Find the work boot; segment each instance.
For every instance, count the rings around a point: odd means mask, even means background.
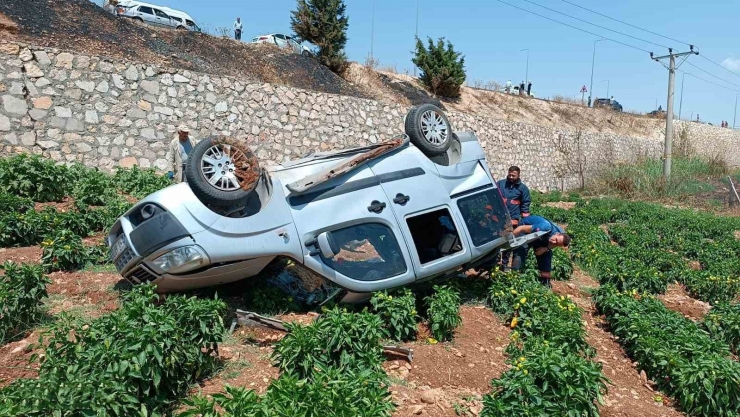
[[[552,288],[551,282],[550,278],[544,278],[540,277],[539,280],[540,284],[541,284],[547,288]]]

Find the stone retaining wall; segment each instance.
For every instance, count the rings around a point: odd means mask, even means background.
[[[401,130],[406,108],[399,105],[278,86],[129,62],[122,62],[5,42],[0,44],[0,155],[31,151],[61,162],[78,162],[108,170],[118,166],[130,167],[135,164],[167,171],[166,150],[178,124],[187,124],[197,137],[218,133],[247,137],[259,158],[267,165],[298,157],[312,150],[327,150],[366,145],[388,139]],[[511,122],[471,114],[449,113],[450,118],[456,130],[472,130],[477,133],[486,150],[492,169],[497,176],[505,175],[505,168],[514,163],[522,167],[524,179],[536,189],[570,188],[578,184],[572,161],[585,162],[588,174],[615,161],[632,160],[641,155],[659,155],[662,142],[653,140],[594,133],[581,133]],[[693,123],[690,134],[702,153],[727,148],[727,161],[740,166],[740,156],[731,152],[740,141],[740,133]]]

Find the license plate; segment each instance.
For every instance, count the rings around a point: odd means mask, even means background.
[[[124,236],[121,236],[116,242],[111,249],[111,256],[112,260],[114,260],[119,257],[119,255],[125,251],[127,247],[126,243],[125,238]]]

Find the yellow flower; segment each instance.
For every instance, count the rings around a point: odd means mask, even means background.
[[[519,358],[520,363],[521,362],[525,362],[526,360],[526,358],[522,356],[522,357]]]
[[[513,289],[511,289],[511,294],[516,295],[517,295],[517,291]]]
[[[523,372],[524,375],[528,375],[528,370],[524,369]]]
[[[392,296],[388,296],[388,300],[392,300],[394,298]]]
[[[427,339],[428,343],[433,345],[438,343],[439,342],[435,339],[431,337],[430,337]]]
[[[518,322],[518,318],[516,317],[514,317],[511,322],[510,324],[510,328],[512,328],[512,329],[516,327]]]
[[[411,313],[412,315],[416,315],[417,313],[417,311],[416,310],[412,310]]]
[[[525,304],[527,300],[526,297],[524,297],[520,299],[520,303],[523,304]]]

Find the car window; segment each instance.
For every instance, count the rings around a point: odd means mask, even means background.
[[[459,199],[457,203],[471,237],[473,244],[478,247],[490,242],[500,237],[506,226],[506,209],[500,196],[496,189],[491,189],[484,192]]]
[[[194,22],[190,20],[186,19],[186,21],[185,21],[188,26],[196,26]]]
[[[147,14],[154,14],[152,8],[144,6],[140,6],[138,9],[139,12]]]
[[[415,247],[421,263],[424,264],[453,254],[462,250],[459,235],[451,216],[449,210],[445,208],[408,218],[407,223],[413,239]]]
[[[280,34],[276,34],[273,36],[279,39],[285,39],[286,37],[284,35]]]
[[[178,22],[182,23],[182,19],[178,17],[172,16],[170,16],[170,18]]]
[[[157,9],[153,9],[155,13],[158,17],[165,18],[169,18],[169,15]]]
[[[328,266],[347,277],[362,281],[375,281],[395,276],[406,272],[407,268],[399,245],[393,233],[387,226],[377,223],[365,223],[331,231],[331,238],[339,249],[339,253],[330,259],[320,254],[322,261]]]

